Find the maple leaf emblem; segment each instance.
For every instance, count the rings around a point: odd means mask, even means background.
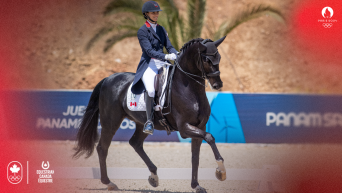
[[[15,164],[11,167],[10,168],[11,172],[14,173],[18,173],[18,172],[20,169],[21,168],[16,166],[18,165]]]

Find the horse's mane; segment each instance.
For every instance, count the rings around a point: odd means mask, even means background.
[[[205,39],[199,38],[195,38],[197,39],[193,39],[184,44],[182,48],[181,47],[180,51],[184,51],[190,46],[195,43],[201,42]]]

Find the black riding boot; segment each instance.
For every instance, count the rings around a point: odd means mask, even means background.
[[[143,132],[148,134],[153,135],[154,128],[153,121],[153,116],[154,108],[153,110],[154,104],[154,97],[149,97],[149,96],[146,90],[144,93],[144,94],[146,106],[146,109],[147,121],[144,126]]]

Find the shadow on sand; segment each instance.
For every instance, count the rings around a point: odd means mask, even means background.
[[[182,192],[176,191],[160,190],[143,190],[145,189],[141,190],[127,189],[120,189],[116,190],[113,190],[113,192],[118,192],[116,191],[125,192],[127,191],[128,192],[150,193],[194,193],[192,192]],[[90,189],[88,188],[83,188],[80,190],[100,190],[107,191],[107,188]]]

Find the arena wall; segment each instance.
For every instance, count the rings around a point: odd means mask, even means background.
[[[214,135],[216,142],[223,143],[340,143],[342,136],[342,96],[338,95],[312,95],[290,94],[255,94],[216,92],[207,92],[208,100],[211,106],[211,115],[207,125],[207,131]],[[28,90],[24,91],[11,91],[11,96],[20,98],[23,105],[23,111],[29,112],[29,119],[26,120],[27,124],[19,133],[8,132],[11,137],[20,137],[25,138],[28,136],[35,139],[50,140],[74,140],[77,132],[77,128],[87,104],[91,94],[91,90]],[[120,128],[113,138],[113,141],[128,141],[133,134],[135,129],[135,122],[125,119],[122,123]],[[155,131],[154,135],[148,137],[146,141],[190,142],[190,140],[181,138],[177,131],[168,136],[166,131]],[[98,128],[99,134],[102,128],[99,123]]]

